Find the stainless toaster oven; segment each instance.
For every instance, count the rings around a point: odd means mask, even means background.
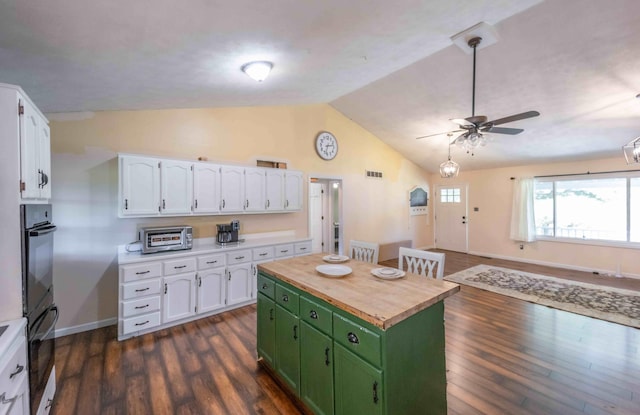
[[[184,250],[192,248],[193,239],[191,226],[175,226],[173,227],[145,227],[139,229],[139,241],[141,242],[143,254],[177,250]]]

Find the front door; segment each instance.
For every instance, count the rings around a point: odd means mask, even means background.
[[[464,253],[468,252],[468,239],[467,225],[468,221],[467,202],[467,185],[463,185],[441,186],[437,186],[435,218],[436,238],[436,247],[440,249],[450,250]]]

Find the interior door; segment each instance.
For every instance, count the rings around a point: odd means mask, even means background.
[[[446,186],[438,186],[436,195],[435,210],[436,248],[450,250],[464,253],[468,252],[468,234],[467,227],[468,219],[467,196],[467,185],[463,184]]]
[[[324,251],[325,242],[324,222],[325,224],[324,213],[324,190],[326,186],[322,183],[313,183],[309,183],[309,206],[310,228],[310,236],[312,239],[312,253],[319,253]]]

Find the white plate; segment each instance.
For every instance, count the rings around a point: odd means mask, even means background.
[[[371,271],[371,274],[379,278],[386,279],[396,279],[404,277],[406,273],[400,270],[392,268],[376,268]]]
[[[341,263],[349,261],[351,259],[347,256],[341,255],[327,255],[322,258],[325,262],[334,263]]]
[[[340,277],[345,276],[351,273],[353,271],[350,267],[342,265],[320,265],[316,267],[316,271],[325,276],[332,277]]]

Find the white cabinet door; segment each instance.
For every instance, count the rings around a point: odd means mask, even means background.
[[[194,208],[194,213],[217,213],[220,209],[220,166],[212,164],[197,164],[194,164],[193,178],[194,186],[194,198],[193,202]]]
[[[265,170],[260,168],[245,168],[245,211],[248,212],[264,211],[266,209],[265,196]]]
[[[192,163],[188,162],[168,160],[163,160],[160,162],[161,178],[161,214],[191,214],[191,208],[193,184]]]
[[[162,322],[164,323],[189,317],[194,316],[196,312],[196,273],[188,273],[169,277],[164,277],[162,314],[163,318]]]
[[[198,283],[197,306],[198,313],[203,313],[226,307],[225,306],[226,290],[226,275],[224,267],[220,267],[216,268],[210,269],[198,273]]]
[[[229,266],[227,270],[228,275],[227,288],[227,305],[231,305],[247,301],[251,299],[251,288],[252,274],[251,263],[245,263],[236,265]]]
[[[39,135],[41,119],[35,108],[23,99],[18,102],[22,109],[23,113],[20,120],[20,140],[21,162],[21,179],[23,183],[23,188],[21,193],[22,199],[34,199],[40,197],[40,192],[41,176],[39,168],[39,153],[38,149],[40,144]]]
[[[120,214],[124,216],[137,215],[156,216],[159,214],[160,184],[160,178],[159,163],[158,159],[132,156],[120,156],[120,183],[121,187]]]
[[[51,170],[50,135],[50,129],[48,124],[41,119],[40,121],[38,139],[38,156],[40,187],[40,198],[47,199],[51,199]]]
[[[285,172],[285,210],[298,210],[302,209],[303,191],[303,176],[302,172],[290,171]]]
[[[244,167],[230,166],[221,166],[220,172],[221,188],[221,201],[220,210],[223,212],[240,212],[244,211],[244,206],[245,202],[244,195]]]
[[[284,178],[285,174],[284,170],[276,169],[266,169],[266,211],[279,211],[284,210]]]

